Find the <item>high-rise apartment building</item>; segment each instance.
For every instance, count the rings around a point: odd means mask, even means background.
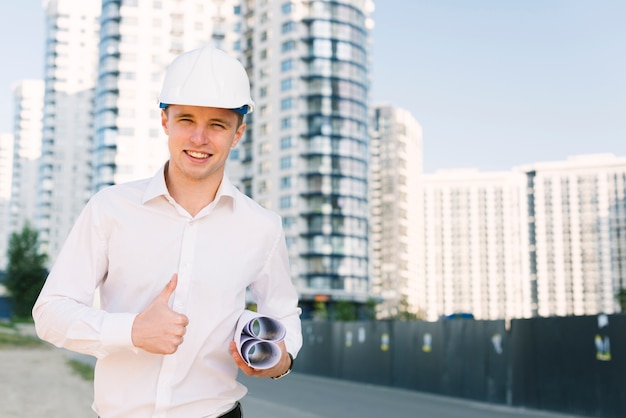
[[[305,317],[310,314],[316,302],[326,302],[331,309],[336,301],[366,302],[368,295],[368,214],[367,189],[368,167],[368,111],[370,30],[373,2],[366,0],[320,1],[284,1],[250,0],[242,2],[245,28],[242,47],[243,61],[249,71],[256,108],[250,119],[249,130],[239,146],[239,167],[243,177],[239,182],[243,191],[265,206],[282,215],[292,268],[292,276],[298,289]]]
[[[91,195],[91,155],[93,132],[93,104],[98,56],[97,51],[100,8],[100,1],[48,0],[45,4],[46,26],[45,71],[45,91],[42,142],[42,152],[39,170],[37,205],[35,224],[39,232],[43,251],[47,253],[49,263],[53,263],[76,218]]]
[[[329,301],[344,300],[364,302],[368,295],[367,195],[369,56],[372,2],[368,0],[328,1],[286,1],[282,2],[218,0],[209,2],[200,0],[171,1],[103,0],[99,10],[92,1],[68,10],[64,0],[47,2],[48,38],[46,77],[46,115],[44,127],[44,156],[41,172],[41,215],[38,224],[52,260],[79,211],[55,206],[56,197],[72,189],[75,195],[71,202],[81,209],[89,195],[105,186],[152,175],[168,158],[166,137],[162,130],[157,99],[166,65],[179,53],[210,43],[240,57],[250,74],[253,98],[258,102],[255,112],[246,118],[250,128],[226,169],[232,179],[244,192],[283,216],[295,281],[307,310],[317,300]],[[71,107],[79,121],[64,125],[61,112]],[[62,169],[62,179],[87,182],[92,188],[76,184],[63,186],[55,172]],[[66,225],[55,216],[71,218],[66,230],[55,225]],[[83,119],[91,124],[82,135]],[[76,175],[68,178],[64,170],[72,170]]]
[[[573,157],[565,161],[539,163],[518,168],[527,176],[527,194],[530,272],[529,277],[533,292],[534,315],[545,316],[588,315],[619,312],[619,305],[616,296],[620,289],[626,288],[626,157],[617,157],[610,154]]]
[[[165,136],[162,131],[157,98],[166,65],[179,53],[211,41],[222,48],[236,43],[229,38],[240,36],[241,28],[232,23],[238,10],[233,1],[225,0],[208,2],[199,0],[145,2],[133,0],[75,2],[71,0],[51,0],[46,3],[47,28],[46,69],[46,100],[43,136],[43,155],[40,172],[37,224],[44,247],[53,262],[76,218],[91,195],[101,187],[152,175],[168,157]]]
[[[426,319],[435,320],[442,315],[472,313],[476,319],[495,319],[527,317],[531,316],[531,294],[528,276],[528,266],[525,203],[525,175],[515,172],[499,172],[483,173],[473,170],[451,170],[424,175],[424,272],[425,288],[421,289],[426,299]]]
[[[94,185],[96,190],[105,186],[152,176],[169,156],[166,138],[161,125],[158,97],[166,66],[180,53],[211,43],[217,47],[232,52],[242,37],[241,8],[236,1],[228,0],[215,0],[211,1],[193,0],[169,1],[103,0],[99,50],[98,81],[95,104]]]
[[[420,316],[426,309],[423,278],[421,273],[423,217],[422,206],[422,128],[412,115],[406,110],[391,106],[381,106],[373,107],[371,123],[370,162],[370,248],[371,292],[378,298],[377,313],[379,318],[396,317],[402,310]]]
[[[617,295],[626,285],[626,158],[609,154],[572,157],[566,161],[544,162],[514,168],[511,172],[485,173],[474,171],[453,171],[424,175],[425,201],[425,272],[428,319],[435,319],[440,315],[461,312],[473,313],[476,318],[489,319],[542,316],[592,315],[600,313],[614,313],[620,310]]]
[[[14,110],[13,115],[13,136],[14,140],[12,180],[9,219],[10,224],[9,233],[20,230],[26,222],[34,225],[36,192],[38,180],[38,163],[41,155],[42,131],[42,116],[44,89],[43,80],[23,80],[16,83],[13,87]]]
[[[13,135],[8,133],[0,133],[0,271],[5,270],[7,263],[7,258],[8,242],[10,237],[9,206],[11,191],[13,163],[13,152],[14,144]]]

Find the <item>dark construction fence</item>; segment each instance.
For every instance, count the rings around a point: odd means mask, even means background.
[[[305,373],[414,390],[499,404],[595,417],[626,417],[626,314],[611,315],[539,318],[512,320],[507,330],[505,321],[482,321],[466,319],[443,320],[436,322],[367,321],[359,322],[325,322],[303,321],[303,346],[295,364],[294,371]]]

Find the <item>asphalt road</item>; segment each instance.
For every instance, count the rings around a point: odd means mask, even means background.
[[[241,375],[240,379],[249,389],[248,395],[242,400],[245,418],[389,418],[397,417],[412,418],[529,418],[579,418],[572,415],[557,414],[540,411],[523,409],[483,403],[406,390],[371,385],[332,379],[296,373],[293,373],[280,380],[258,379]]]
[[[414,391],[328,378],[298,373],[292,373],[281,380],[261,379],[248,377],[240,372],[239,379],[250,390],[242,401],[245,418],[447,418],[587,418],[580,416],[509,407]],[[71,357],[93,364],[93,359],[81,355],[68,352]]]

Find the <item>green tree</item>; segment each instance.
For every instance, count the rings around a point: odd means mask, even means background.
[[[328,319],[328,311],[325,303],[321,301],[317,301],[314,306],[313,310],[312,315],[313,320],[318,321],[324,321]]]
[[[23,319],[30,317],[32,308],[45,281],[47,273],[45,267],[47,256],[39,252],[38,232],[27,223],[19,233],[13,233],[10,238],[8,252],[8,263],[5,280],[6,287],[12,298],[13,312],[15,317]]]
[[[376,318],[376,311],[377,301],[373,298],[369,298],[361,308],[363,319],[368,320],[375,320]]]
[[[342,300],[338,300],[334,306],[333,319],[339,321],[353,321],[357,320],[357,311],[355,303],[350,301]]]
[[[416,313],[411,311],[407,296],[403,295],[399,303],[398,310],[396,314],[392,316],[392,319],[402,321],[411,321],[416,320],[423,319],[423,312]]]

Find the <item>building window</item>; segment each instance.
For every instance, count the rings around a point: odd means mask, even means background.
[[[292,177],[290,176],[285,176],[280,178],[280,189],[283,190],[290,189],[292,185]]]
[[[287,230],[291,228],[294,225],[295,221],[294,217],[290,216],[282,217],[283,229]]]
[[[259,144],[259,154],[261,155],[265,155],[271,152],[271,145],[269,142],[265,141]]]
[[[240,5],[236,5],[235,7],[234,5],[233,11],[235,15],[241,15],[241,7]]]
[[[239,159],[240,154],[240,150],[237,148],[233,149],[232,148],[229,155],[229,159],[232,161],[238,161]]]
[[[292,21],[287,21],[289,22],[284,22],[281,26],[281,31],[283,34],[291,32],[294,28],[294,22]]]
[[[281,70],[282,72],[286,72],[292,70],[293,68],[294,63],[293,59],[289,58],[290,59],[286,59],[281,62]]]
[[[260,174],[264,174],[269,172],[270,168],[271,165],[269,161],[263,161],[259,164],[258,169],[258,173]]]
[[[283,14],[287,14],[291,13],[292,9],[292,3],[290,2],[286,2],[281,5],[281,9]]]
[[[282,156],[280,160],[280,168],[283,169],[287,169],[291,168],[292,162],[291,156]]]
[[[292,127],[292,118],[290,117],[284,117],[286,118],[282,118],[280,122],[281,129],[288,129]]]
[[[280,149],[287,149],[291,148],[292,144],[292,137],[290,136],[285,136],[280,139]]]
[[[287,91],[291,89],[292,87],[292,78],[286,78],[281,81],[281,91]]]
[[[291,200],[291,196],[282,196],[280,199],[280,207],[281,209],[285,209],[290,208],[292,203]]]
[[[292,50],[295,49],[296,44],[294,40],[287,40],[281,44],[281,51],[283,52],[287,52]]]
[[[292,108],[293,106],[293,101],[292,97],[288,97],[281,100],[281,110],[287,110]]]

